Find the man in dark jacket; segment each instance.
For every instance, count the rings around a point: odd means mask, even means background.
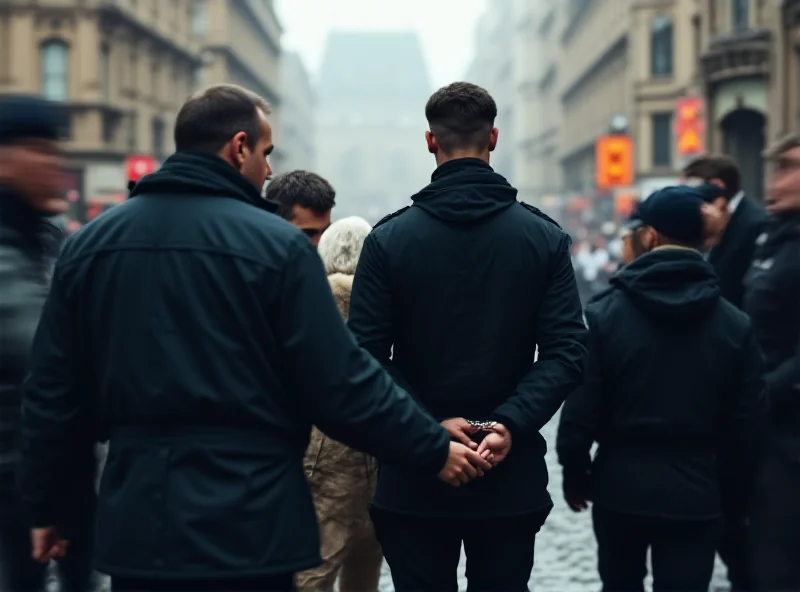
[[[467,552],[469,587],[481,590],[526,591],[533,563],[534,539],[551,508],[544,457],[545,443],[539,432],[581,380],[585,353],[581,308],[571,263],[569,237],[540,211],[516,201],[516,190],[490,168],[489,157],[497,142],[496,103],[486,91],[468,83],[455,83],[436,92],[425,107],[430,129],[425,136],[438,165],[430,185],[411,198],[414,204],[380,221],[365,242],[354,280],[349,325],[361,344],[391,371],[396,379],[460,442],[480,441],[479,452],[492,451],[498,464],[485,477],[456,490],[393,462],[382,465],[373,510],[373,521],[398,592],[456,590],[456,575],[462,541]],[[480,434],[467,420],[497,422]]]
[[[718,279],[699,251],[704,240],[703,193],[686,186],[661,190],[642,203],[636,213],[642,225],[633,234],[643,254],[613,277],[609,289],[595,297],[585,311],[590,334],[586,383],[567,399],[561,417],[556,449],[564,469],[563,490],[568,504],[577,512],[593,501],[593,518],[598,547],[600,576],[606,591],[643,590],[648,547],[652,550],[654,589],[674,592],[707,590],[712,574],[725,496],[736,506],[747,504],[746,493],[754,476],[758,447],[766,423],[767,403],[763,387],[762,362],[748,317],[721,297]],[[600,444],[593,462],[589,458],[593,442]]]
[[[719,278],[722,296],[738,308],[742,309],[744,294],[744,278],[752,262],[756,239],[763,230],[766,217],[764,210],[741,190],[740,176],[737,163],[728,156],[704,156],[693,161],[684,168],[683,176],[687,183],[693,185],[716,185],[720,190],[710,198],[705,198],[718,210],[720,215],[716,217],[717,224],[711,230],[711,246],[708,252],[708,259]]]
[[[109,440],[109,450],[100,488],[95,565],[110,575],[116,591],[290,590],[294,573],[320,563],[317,524],[302,465],[312,423],[341,441],[386,460],[456,484],[469,480],[489,465],[467,446],[449,444],[446,432],[405,394],[367,353],[359,349],[341,319],[317,253],[303,233],[270,212],[259,190],[270,171],[266,160],[273,149],[266,102],[240,87],[220,84],[191,97],[180,110],[175,127],[176,153],[157,171],[136,183],[133,198],[105,213],[67,239],[54,274],[52,286],[33,345],[32,372],[24,388],[22,490],[34,523],[34,555],[43,561],[62,546],[54,507],[69,475],[63,470],[79,452],[75,446],[88,436]]]
[[[800,356],[800,137],[793,135],[777,143],[767,155],[776,167],[768,189],[766,203],[770,216],[766,231],[759,239],[755,257],[746,284],[745,310],[751,316],[756,336],[765,357],[767,391],[771,402],[770,440],[758,481],[752,518],[753,567],[757,591],[800,590],[800,504]]]
[[[763,208],[742,192],[738,164],[728,156],[702,156],[688,164],[682,172],[686,182],[693,185],[705,185],[705,199],[716,215],[706,218],[713,222],[707,225],[707,231],[710,235],[707,247],[707,259],[713,267],[718,277],[722,296],[741,310],[744,302],[744,279],[753,259],[757,238],[763,230],[766,217]],[[720,544],[719,555],[728,568],[728,576],[733,592],[745,592],[753,589],[753,580],[748,541],[749,521],[745,509],[745,515],[726,515],[724,529]]]
[[[0,573],[0,589],[11,592],[35,592],[43,587],[46,568],[30,557],[30,529],[21,506],[16,486],[19,465],[20,387],[28,368],[28,357],[34,334],[44,303],[61,240],[61,231],[47,219],[66,211],[66,203],[61,194],[62,158],[57,144],[62,115],[57,106],[37,98],[22,96],[0,97]],[[69,516],[61,515],[61,523],[71,540],[71,554],[59,562],[63,589],[67,592],[85,592],[91,584],[91,548],[93,524],[93,459],[89,456],[80,468],[71,473],[71,486],[60,492],[60,501],[77,501]]]

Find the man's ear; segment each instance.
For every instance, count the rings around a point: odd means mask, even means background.
[[[438,143],[435,136],[430,131],[426,131],[425,134],[426,142],[429,153],[436,154],[439,150]]]
[[[489,143],[488,147],[490,152],[494,151],[496,148],[499,136],[499,129],[495,127],[491,130],[490,134]]]

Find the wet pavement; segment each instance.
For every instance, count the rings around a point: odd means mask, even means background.
[[[534,592],[592,592],[601,590],[596,567],[596,551],[590,512],[574,513],[565,505],[561,492],[561,472],[555,455],[555,438],[557,427],[557,417],[542,430],[548,444],[547,462],[550,473],[549,491],[554,502],[554,507],[537,539],[535,563],[529,586]],[[727,590],[724,567],[718,563],[711,588],[714,592]],[[385,564],[380,586],[381,592],[392,592],[393,588],[388,568]],[[460,591],[466,590],[465,561],[463,554],[459,570]]]

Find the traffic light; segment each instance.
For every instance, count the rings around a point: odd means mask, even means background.
[[[633,143],[630,136],[622,134],[611,134],[599,138],[596,143],[596,184],[598,189],[608,189],[623,186],[628,186],[632,184],[634,175],[633,166]]]
[[[704,119],[702,112],[702,99],[698,97],[686,97],[678,100],[675,112],[675,132],[677,153],[681,156],[691,156],[701,154],[704,150],[704,143],[703,138],[705,131]]]

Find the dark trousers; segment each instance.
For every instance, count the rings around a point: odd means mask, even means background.
[[[724,526],[718,550],[718,554],[726,566],[728,579],[731,587],[731,592],[752,592],[754,588],[750,544],[751,537],[748,523],[744,515],[725,515],[724,520]]]
[[[0,580],[2,584],[0,588],[3,592],[40,592],[43,588],[46,576],[47,566],[32,560],[31,549],[30,527],[25,520],[19,498],[14,490],[0,490]],[[61,534],[69,540],[68,554],[57,562],[62,592],[87,592],[93,589],[94,583],[92,564],[94,525],[94,505],[93,498],[86,501],[84,510],[77,512],[75,526]],[[88,494],[93,497],[93,491]]]
[[[222,580],[155,580],[122,578],[112,577],[112,592],[295,592],[295,579],[294,574],[257,578]]]
[[[647,574],[647,551],[651,550],[654,592],[706,592],[712,579],[714,562],[721,526],[720,520],[698,521],[679,521],[630,515],[609,511],[595,505],[592,510],[595,535],[598,543],[598,569],[604,592],[644,592],[644,580]]]
[[[752,566],[755,583],[754,589],[759,592],[794,591],[800,590],[800,464],[774,456],[767,456],[764,462],[757,480],[757,487],[751,517]]]
[[[466,572],[468,592],[518,592],[527,591],[533,565],[535,538],[549,513],[549,508],[531,515],[496,518],[471,517],[463,518],[447,518],[408,516],[379,510],[373,507],[371,513],[375,530],[390,569],[396,592],[458,592],[457,571],[463,544],[467,558]]]

